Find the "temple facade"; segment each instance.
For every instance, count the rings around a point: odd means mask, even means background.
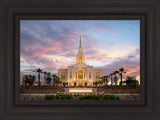
[[[84,54],[82,50],[81,39],[81,34],[80,36],[80,41],[78,53],[76,57],[76,64],[69,66],[67,67],[69,68],[62,68],[58,70],[58,75],[62,82],[64,83],[68,83],[68,86],[93,86],[93,83],[94,81],[98,81],[103,75],[103,70],[98,68],[95,68],[92,66],[85,64],[85,58]]]

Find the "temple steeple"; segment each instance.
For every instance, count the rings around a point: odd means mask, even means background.
[[[85,63],[85,60],[84,55],[82,51],[81,37],[81,32],[80,34],[80,40],[79,49],[78,53],[76,57],[76,62],[77,64],[81,64]]]
[[[79,48],[79,52],[82,52],[82,48],[81,41],[81,32],[80,34],[80,41]]]

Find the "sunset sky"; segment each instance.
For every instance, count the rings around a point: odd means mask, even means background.
[[[32,72],[32,71],[38,68],[42,69],[53,74],[57,74],[59,68],[65,68],[70,65],[76,64],[76,57],[78,50],[79,43],[80,37],[80,33],[82,34],[81,38],[82,42],[82,46],[85,57],[86,64],[96,67],[103,68],[103,74],[106,75],[122,67],[127,71],[127,74],[123,77],[128,76],[135,76],[139,77],[140,71],[140,20],[20,20],[20,43],[21,41],[20,47],[21,75],[26,74],[36,74]]]

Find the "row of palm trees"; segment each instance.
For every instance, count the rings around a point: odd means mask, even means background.
[[[111,81],[111,87],[113,84],[113,80],[116,86],[118,82],[118,74],[120,77],[121,82],[120,80],[120,86],[122,86],[122,79],[123,73],[125,73],[127,72],[123,69],[125,68],[121,68],[118,70],[114,71],[114,72],[109,74],[109,75],[104,76],[101,78],[104,84],[107,85],[108,83],[109,78]]]
[[[50,84],[52,79],[50,78],[53,77],[53,83],[56,84],[60,84],[61,82],[58,76],[57,77],[54,73],[52,76],[50,72],[43,71],[43,70],[39,68],[37,69],[34,71],[32,71],[38,73],[38,85],[40,88],[40,75],[43,74],[44,74],[44,85],[48,84],[46,85]]]
[[[111,81],[111,87],[113,84],[113,80],[116,86],[117,85],[118,79],[118,74],[120,77],[121,82],[120,80],[120,86],[122,86],[122,77],[123,73],[125,73],[127,72],[123,69],[125,68],[121,68],[118,70],[114,71],[114,72],[109,74],[109,75],[104,76],[100,79],[102,79],[102,82],[101,80],[97,81],[96,80],[93,84],[97,86],[98,85],[100,85],[104,83],[106,86],[108,83],[109,78]],[[46,85],[50,84],[51,80],[52,80],[51,77],[53,77],[53,83],[60,84],[61,82],[58,76],[57,77],[54,73],[52,76],[50,72],[43,71],[43,70],[39,68],[37,69],[34,71],[32,71],[38,73],[38,85],[40,88],[40,75],[43,74],[44,74],[44,83],[45,85],[48,84]]]

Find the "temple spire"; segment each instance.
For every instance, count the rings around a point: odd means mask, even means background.
[[[81,44],[81,32],[80,34],[80,46]]]
[[[81,37],[81,32],[80,35],[80,40],[78,53],[76,57],[76,64],[85,64],[85,58],[83,53],[82,50]]]
[[[82,52],[82,48],[81,41],[81,32],[80,34],[80,43],[79,48],[79,52]]]

